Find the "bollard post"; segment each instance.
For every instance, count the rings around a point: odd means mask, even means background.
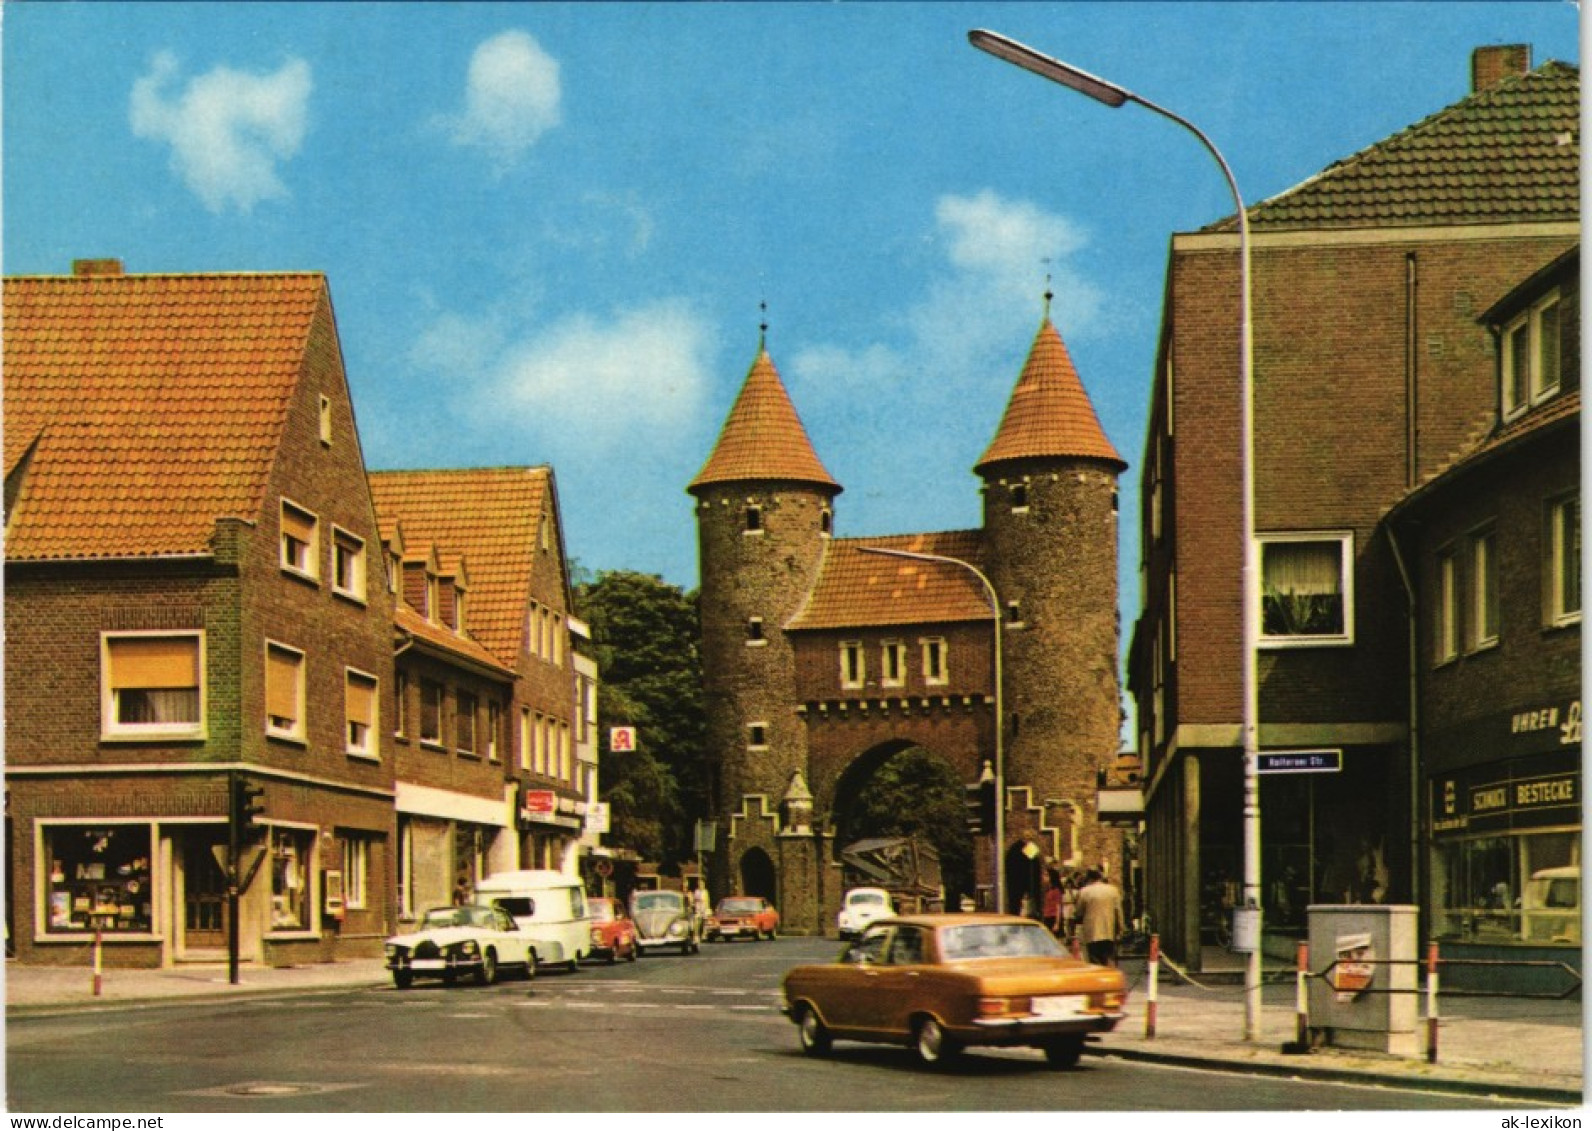
[[[1147,993],[1145,1038],[1155,1039],[1158,1001],[1158,976],[1160,957],[1158,934],[1152,933],[1149,937],[1147,968]]]
[[[1439,952],[1438,944],[1435,940],[1428,943],[1426,996],[1427,1002],[1427,1027],[1428,1037],[1426,1058],[1428,1063],[1437,1063],[1438,1047],[1439,1013],[1438,1008],[1438,980]]]
[[[1296,1038],[1300,1051],[1308,1051],[1309,1047],[1308,984],[1309,950],[1308,942],[1302,940],[1297,943],[1296,956],[1296,1015],[1297,1019]]]
[[[102,932],[97,929],[94,935],[92,981],[92,996],[99,997],[102,992]]]

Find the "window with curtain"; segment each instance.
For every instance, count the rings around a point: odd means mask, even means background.
[[[266,730],[268,735],[302,740],[305,734],[304,703],[304,654],[298,650],[269,641],[266,648]]]
[[[1265,539],[1261,540],[1261,636],[1266,641],[1348,641],[1350,633],[1347,555],[1349,535],[1314,538]]]
[[[102,638],[103,732],[108,736],[133,737],[199,737],[203,734],[202,655],[202,632],[146,635],[107,635]]]

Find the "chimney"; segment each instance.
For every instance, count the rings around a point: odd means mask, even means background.
[[[94,259],[75,259],[72,264],[74,277],[111,276],[123,276],[123,265],[119,259],[111,258],[96,258]]]
[[[1531,48],[1526,44],[1481,47],[1474,50],[1471,59],[1472,94],[1494,87],[1506,78],[1527,73],[1531,68]]]

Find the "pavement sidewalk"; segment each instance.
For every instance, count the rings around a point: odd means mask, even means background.
[[[1259,1041],[1243,1040],[1244,998],[1241,985],[1182,982],[1165,967],[1161,970],[1154,1037],[1146,1036],[1147,984],[1143,959],[1123,963],[1132,984],[1128,1018],[1115,1031],[1090,1044],[1088,1053],[1198,1068],[1319,1079],[1357,1080],[1418,1089],[1573,1106],[1582,1104],[1584,1006],[1578,1001],[1452,998],[1441,1002],[1438,1061],[1323,1046],[1303,1055],[1282,1051],[1296,1036],[1295,987],[1282,971],[1263,990]],[[229,983],[226,965],[185,965],[163,970],[105,970],[96,997],[91,971],[83,967],[40,967],[6,963],[5,986],[8,1018],[188,1000],[323,993],[388,983],[380,958],[282,968],[243,965],[237,986]],[[1424,1050],[1425,1019],[1421,1017],[1418,1036]]]

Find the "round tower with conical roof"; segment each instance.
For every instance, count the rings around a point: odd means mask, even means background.
[[[793,650],[783,629],[809,595],[833,528],[833,501],[842,489],[820,462],[766,347],[761,343],[756,357],[708,460],[687,489],[696,499],[699,557],[701,642],[709,753],[717,772],[715,809],[727,821],[748,806],[778,807],[793,774],[807,770],[806,735],[790,703],[795,679]],[[716,894],[737,881],[738,876],[711,877]]]
[[[1068,867],[1108,865],[1114,874],[1120,870],[1120,836],[1095,820],[1096,770],[1113,764],[1119,747],[1122,716],[1118,672],[1118,477],[1126,466],[1105,434],[1048,308],[994,438],[973,470],[983,479],[983,525],[989,575],[1003,610],[1006,822],[1007,893],[1013,906],[1036,882],[1020,850],[1030,841]]]

